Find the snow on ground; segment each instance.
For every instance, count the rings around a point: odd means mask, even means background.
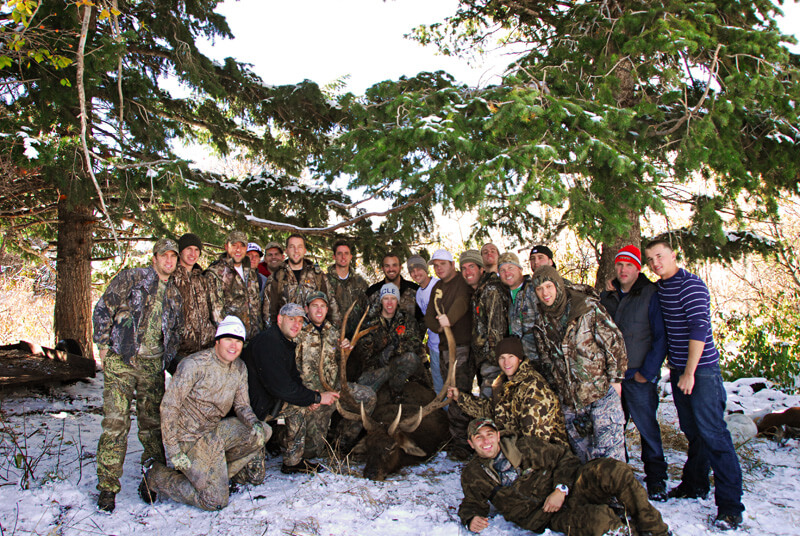
[[[370,482],[358,476],[359,466],[351,467],[347,474],[287,475],[280,473],[280,458],[270,458],[267,480],[261,486],[245,487],[233,496],[227,509],[211,513],[169,501],[145,505],[136,494],[140,477],[139,458],[141,453],[134,420],[116,512],[110,515],[98,512],[94,456],[100,431],[102,400],[102,374],[93,380],[61,388],[0,395],[0,535],[57,534],[147,534],[171,536],[244,534],[251,535],[446,535],[469,534],[458,523],[457,510],[461,497],[459,478],[461,465],[440,454],[428,464],[411,468],[383,483]],[[774,535],[800,535],[800,441],[793,439],[782,444],[759,438],[750,440],[738,449],[744,472],[746,512],[742,529],[731,534]],[[713,497],[703,500],[674,500],[656,504],[676,536],[692,536],[710,534],[709,523],[716,513]],[[771,389],[753,390],[764,380],[742,380],[727,385],[730,409],[739,409],[750,415],[800,405],[800,397],[791,397]],[[670,396],[663,398],[660,411],[670,465],[671,485],[677,485],[685,453],[679,449],[682,439]],[[493,517],[484,535],[529,534],[498,516]],[[633,466],[641,474],[637,435],[629,430]],[[27,464],[34,476],[23,482],[21,468]],[[663,390],[668,394],[669,383],[662,383]]]

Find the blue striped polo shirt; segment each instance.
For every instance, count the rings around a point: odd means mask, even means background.
[[[662,279],[657,282],[658,290],[667,337],[668,353],[668,362],[673,368],[683,369],[687,365],[689,340],[705,341],[705,346],[698,367],[713,365],[719,362],[719,355],[713,340],[710,310],[710,295],[707,287],[700,277],[681,268],[675,275],[667,279]]]

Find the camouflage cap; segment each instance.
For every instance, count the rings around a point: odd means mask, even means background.
[[[498,432],[498,428],[494,421],[490,418],[476,418],[471,421],[468,426],[467,433],[467,437],[470,438],[477,434],[480,429],[485,426],[489,426]]]
[[[467,263],[475,263],[478,267],[483,268],[484,266],[483,260],[481,254],[478,250],[470,249],[465,251],[460,255],[459,260],[459,266],[462,266]]]
[[[284,251],[284,247],[280,244],[277,242],[272,241],[274,242],[270,242],[265,246],[264,250],[265,252],[269,250],[274,248],[278,249],[282,254]]]
[[[280,308],[279,315],[283,316],[292,317],[305,316],[305,312],[301,305],[294,303],[287,303]]]
[[[247,235],[243,232],[238,230],[232,230],[226,237],[225,242],[226,244],[231,243],[231,244],[236,243],[241,243],[246,246],[248,243]]]
[[[178,256],[179,252],[178,245],[174,240],[166,238],[162,238],[157,241],[154,245],[153,250],[153,254],[156,255],[162,254],[168,251],[174,251]]]
[[[305,300],[306,306],[310,305],[313,301],[317,299],[321,299],[327,303],[329,303],[327,296],[324,292],[317,290],[309,293]]]
[[[498,260],[498,269],[504,264],[511,264],[516,266],[521,269],[522,269],[518,256],[512,252],[506,252],[501,254]]]

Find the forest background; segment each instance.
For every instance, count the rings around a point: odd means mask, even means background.
[[[281,56],[295,41],[267,48],[245,46],[253,65],[217,54],[216,44],[234,36],[217,1],[4,0],[0,5],[0,89],[5,104],[0,116],[1,343],[24,339],[45,344],[71,337],[91,355],[91,307],[108,280],[124,267],[146,264],[152,238],[196,232],[208,243],[207,265],[228,230],[236,225],[262,244],[297,230],[308,235],[313,254],[323,268],[330,261],[329,246],[340,235],[357,242],[363,269],[372,275],[386,247],[407,254],[444,245],[457,250],[492,239],[503,249],[526,253],[530,243],[556,244],[558,266],[572,279],[601,285],[611,275],[618,246],[660,236],[672,239],[685,262],[709,282],[729,375],[768,376],[787,389],[798,389],[800,266],[797,255],[800,230],[800,134],[797,108],[800,72],[793,25],[779,27],[780,6],[769,2],[679,2],[487,0],[454,1],[447,19],[409,28],[410,38],[445,55],[479,64],[487,53],[494,63],[512,50],[503,73],[465,82],[443,71],[414,72],[348,92],[348,78],[275,82],[256,65],[255,56]],[[295,18],[281,24],[298,27],[296,38],[322,49],[330,43]],[[367,13],[404,4],[375,0],[366,11],[341,14],[358,17],[361,28],[373,27]],[[378,46],[364,43],[390,66],[399,61]],[[246,16],[257,21],[272,14],[243,5]],[[330,19],[330,15],[308,8],[304,20]]]

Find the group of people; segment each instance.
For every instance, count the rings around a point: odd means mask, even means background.
[[[204,271],[197,263],[204,245],[194,233],[155,242],[151,267],[125,270],[113,279],[94,310],[94,336],[105,370],[103,430],[97,450],[98,508],[112,512],[120,486],[132,400],[136,398],[144,474],[138,492],[149,503],[158,495],[213,511],[227,505],[231,485],[264,481],[266,445],[275,422],[284,424],[282,473],[312,473],[324,468],[311,460],[326,454],[329,424],[344,381],[354,402],[370,414],[381,389],[398,402],[407,381],[417,380],[440,392],[454,351],[455,385],[448,385],[449,455],[469,462],[462,473],[464,499],[458,512],[466,527],[477,533],[487,527],[490,501],[508,519],[528,529],[600,535],[624,524],[608,503],[622,506],[642,534],[665,535],[668,529],[650,501],[707,496],[710,468],[714,469],[718,529],[736,529],[742,521],[741,470],[723,418],[725,396],[711,330],[708,290],[700,278],[678,267],[675,253],[666,241],[650,242],[644,252],[658,284],[643,276],[640,250],[632,244],[621,249],[615,259],[616,276],[602,294],[560,276],[548,246],[532,247],[529,276],[515,253],[501,253],[494,244],[464,251],[457,260],[445,249],[436,250],[429,261],[414,254],[405,263],[412,282],[401,277],[401,257],[389,252],[382,260],[383,279],[370,286],[353,268],[353,245],[340,239],[332,247],[334,262],[325,273],[306,254],[305,239],[296,234],[262,248],[237,230],[226,236],[225,252]],[[659,399],[656,385],[667,357],[680,424],[690,444],[681,484],[667,491],[667,467],[656,417]],[[624,429],[631,418],[641,434],[646,491],[627,464]],[[351,446],[361,432],[359,422],[347,421],[338,429],[340,445]],[[345,370],[340,370],[339,355],[353,352]],[[173,374],[165,393],[164,369]]]

